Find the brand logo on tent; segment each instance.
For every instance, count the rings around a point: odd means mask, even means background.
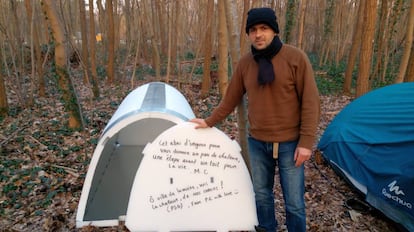
[[[382,190],[382,194],[387,198],[391,200],[392,200],[398,204],[403,206],[411,210],[413,207],[411,202],[407,202],[405,199],[405,194],[401,189],[400,191],[400,186],[397,185],[397,181],[395,180],[388,185],[388,192],[386,188],[383,188]],[[402,195],[404,195],[403,196],[399,196]]]
[[[396,186],[397,181],[395,180],[388,185],[389,189],[390,192],[394,192],[397,195],[405,195],[403,191],[398,188],[400,188],[397,184]]]

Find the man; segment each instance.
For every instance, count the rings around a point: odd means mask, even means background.
[[[276,166],[278,166],[280,180],[286,211],[286,224],[289,231],[306,231],[306,219],[304,195],[304,162],[310,159],[315,141],[320,111],[319,96],[311,65],[305,53],[294,47],[281,42],[278,35],[279,31],[274,10],[268,8],[254,8],[248,12],[246,32],[251,43],[251,52],[240,59],[224,97],[219,106],[205,119],[198,118],[189,120],[197,124],[195,128],[202,128],[211,127],[228,116],[235,108],[246,92],[248,103],[249,135],[248,142],[250,164],[259,224],[256,230],[274,232],[277,228],[277,222],[275,216],[273,187]]]

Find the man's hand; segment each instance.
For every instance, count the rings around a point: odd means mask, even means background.
[[[203,128],[207,128],[209,127],[206,123],[204,119],[199,118],[196,118],[192,119],[189,121],[198,124],[195,127],[195,129]]]
[[[312,150],[305,148],[301,147],[297,147],[295,151],[294,159],[295,161],[295,166],[297,167],[301,166],[304,162],[310,159],[312,154]]]

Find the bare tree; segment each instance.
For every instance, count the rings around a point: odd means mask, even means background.
[[[168,42],[167,49],[167,65],[166,82],[168,83],[170,79],[171,67],[171,57],[172,43],[173,37],[172,39],[173,27],[173,14],[174,10],[170,9],[172,10],[168,10],[168,16],[167,14],[168,20]],[[173,4],[176,2],[172,2],[169,4]],[[171,8],[173,8],[172,6]]]
[[[229,46],[230,44],[231,71],[230,75],[231,74],[236,66],[240,57],[240,46],[239,41],[240,33],[237,28],[238,17],[237,12],[237,8],[236,3],[232,0],[225,0],[224,3],[225,3],[225,7],[228,36]]]
[[[189,76],[190,78],[192,77],[196,67],[200,61],[200,54],[203,49],[204,46],[205,48],[205,41],[208,38],[204,37],[205,38],[200,40],[204,42],[201,42],[197,44],[197,45],[195,57],[193,60],[192,65],[191,71]],[[201,4],[201,2],[198,6],[203,9],[204,8],[205,8],[204,4]],[[201,32],[201,31],[196,34],[201,34],[205,31]],[[206,57],[204,58],[208,59],[210,58]]]
[[[160,64],[161,62],[160,57],[160,53],[158,47],[155,36],[154,28],[156,25],[154,21],[155,20],[150,20],[149,12],[150,12],[152,1],[148,2],[149,1],[145,0],[143,2],[143,16],[144,20],[148,23],[146,25],[151,22],[150,26],[146,29],[148,29],[152,50],[153,67],[155,68],[156,80],[161,80]]]
[[[15,37],[10,39],[15,39],[14,43],[13,43],[16,47],[14,48],[16,52],[16,60],[17,64],[16,65],[18,70],[17,71],[22,74],[24,71],[25,55],[24,57],[25,50],[24,52],[25,47],[21,45],[25,44],[24,43],[24,40],[22,30],[22,25],[18,22],[20,22],[18,14],[18,6],[19,2],[14,1],[10,1],[11,11],[13,20],[9,23],[13,25],[12,28],[12,35]],[[28,97],[23,93],[24,98]],[[19,74],[18,76],[19,80],[21,77]]]
[[[364,0],[365,6],[365,14],[364,21],[365,23],[363,29],[361,47],[360,56],[359,71],[357,80],[356,97],[358,97],[368,92],[370,88],[369,83],[370,70],[372,58],[373,50],[373,42],[375,31],[376,16],[377,2],[376,0]]]
[[[407,82],[414,82],[414,46],[412,46],[411,51],[410,59],[407,72],[406,81]]]
[[[108,44],[108,52],[107,71],[107,83],[113,83],[114,81],[115,69],[114,71],[115,55],[115,35],[114,20],[114,16],[112,0],[108,0],[104,3],[106,3],[106,12],[108,20],[108,32],[107,30],[108,41],[107,46]]]
[[[123,11],[125,17],[126,29],[126,44],[129,49],[133,43],[131,43],[132,39],[133,30],[132,25],[134,21],[133,15],[131,11],[132,11],[133,3],[131,6],[131,0],[125,0],[125,5]]]
[[[108,19],[107,15],[106,10],[102,2],[102,0],[95,0],[96,6],[98,10],[97,17],[97,22],[95,25],[97,36],[99,42],[96,47],[96,53],[98,57],[101,55],[107,58],[101,59],[97,59],[97,66],[105,66],[107,65],[108,33]]]
[[[102,0],[96,0],[96,5],[98,9],[98,23],[99,27],[98,31],[103,35],[106,35],[107,33],[107,28],[108,28],[107,24],[107,20],[106,11],[104,7],[103,8]],[[104,43],[105,43],[108,41],[104,38],[102,38]]]
[[[120,26],[120,21],[121,21],[118,13],[119,9],[118,11],[119,3],[121,1],[116,0],[112,2],[112,11],[114,26],[114,54],[116,54],[119,49],[121,39],[120,34],[122,29]],[[114,61],[115,63],[115,58]]]
[[[3,52],[2,51],[4,67],[6,70],[7,75],[12,81],[12,85],[10,85],[17,96],[20,104],[24,106],[27,105],[27,96],[33,93],[30,91],[26,91],[23,85],[24,65],[25,51],[24,40],[22,36],[20,22],[17,12],[19,2],[13,1],[6,2],[1,2],[5,5],[2,8],[6,10],[4,13],[2,22],[3,24],[0,29],[4,36],[4,43],[1,44]]]
[[[395,81],[396,83],[400,83],[404,81],[404,79],[409,61],[412,48],[413,44],[414,23],[414,0],[411,0],[411,4],[408,16],[408,20],[406,33],[405,46],[403,54],[403,56],[400,63],[399,72]]]
[[[182,6],[181,0],[175,0],[175,9],[173,12],[173,19],[175,23],[173,27],[173,31],[174,31],[176,36],[173,36],[172,40],[171,61],[172,65],[174,65],[175,72],[173,73],[177,74],[177,70],[178,72],[180,71],[176,68],[178,64],[178,58],[179,48],[180,38],[182,38],[182,31],[183,27],[181,26],[182,20],[181,8]]]
[[[203,71],[203,75],[201,93],[201,97],[204,98],[208,96],[208,93],[211,86],[211,78],[210,69],[212,53],[212,33],[214,9],[214,0],[208,0],[207,11],[207,22],[205,30],[206,30],[205,35],[204,58]]]
[[[170,81],[171,75],[177,75],[178,65],[190,57],[193,71],[200,61],[188,56],[196,53],[196,58],[204,56],[202,94],[203,98],[208,95],[211,85],[210,75],[211,57],[218,55],[220,63],[220,92],[227,87],[228,72],[224,68],[235,66],[236,59],[234,45],[238,47],[239,56],[250,49],[244,34],[247,11],[251,7],[270,7],[276,10],[279,24],[283,29],[280,36],[286,38],[285,42],[296,43],[306,52],[317,53],[321,65],[332,61],[336,63],[346,61],[347,67],[343,89],[346,94],[351,94],[352,78],[358,64],[361,38],[366,40],[359,25],[366,25],[368,21],[363,18],[356,19],[362,1],[330,0],[299,1],[295,0],[272,1],[260,0],[256,1],[246,0],[242,1],[226,0],[232,6],[225,11],[231,15],[226,21],[226,30],[222,30],[223,23],[217,24],[220,13],[214,7],[222,4],[213,0],[213,11],[208,7],[209,1],[181,0],[166,1],[134,0],[116,1],[88,0],[90,12],[83,12],[85,2],[80,0],[55,1],[57,13],[63,24],[66,43],[80,30],[82,38],[81,60],[84,66],[85,77],[89,77],[95,97],[99,96],[97,65],[107,65],[108,83],[114,80],[117,69],[116,62],[123,53],[117,54],[117,46],[123,47],[120,41],[125,38],[127,51],[122,67],[130,68],[126,65],[134,62],[134,71],[144,67],[154,70],[158,80],[161,80],[161,67],[166,67],[167,73],[166,81]],[[0,32],[4,39],[2,55],[3,73],[7,86],[15,95],[21,105],[31,102],[37,91],[39,96],[45,96],[46,92],[44,78],[47,77],[48,51],[42,50],[50,39],[43,17],[39,17],[40,1],[32,0],[22,1],[1,1]],[[369,76],[368,88],[376,81],[393,80],[397,82],[409,80],[413,72],[412,44],[408,20],[412,13],[408,11],[411,0],[381,0],[375,27],[375,38],[371,42],[375,47],[371,54],[373,58],[368,64]],[[102,33],[104,41],[99,45],[96,41],[96,32]],[[113,30],[109,22],[111,11],[113,19]],[[107,55],[113,45],[113,58]],[[98,6],[98,14],[94,15],[93,8]],[[113,43],[108,41],[113,32]],[[222,39],[224,31],[230,32]],[[128,58],[135,55],[134,61]],[[112,3],[112,10],[107,7]],[[83,21],[89,18],[88,24]],[[232,65],[229,67],[229,57]]]
[[[67,1],[57,1],[55,2],[56,8],[58,15],[62,21],[65,30],[63,31],[68,35],[67,39],[70,45],[74,47],[74,50],[77,50],[77,47],[74,46],[77,45],[77,41],[75,44],[74,41],[80,39],[79,36],[80,35],[76,32],[79,32],[79,8],[78,1],[76,0],[71,0]],[[76,55],[78,51],[74,51]]]
[[[7,66],[7,62],[5,58],[6,58],[4,42],[4,38],[0,33],[0,54],[2,58],[2,63],[1,61],[0,67],[2,67],[0,70],[0,116],[4,116],[7,115],[8,111],[8,105],[6,87],[6,79],[3,74],[3,71],[7,72],[5,73],[10,73]],[[11,74],[7,74],[8,77]]]
[[[303,49],[303,45],[304,29],[305,20],[306,10],[307,2],[306,0],[302,0],[300,4],[300,15],[299,22],[298,39],[298,47],[302,49]]]
[[[93,13],[94,9],[93,4],[93,0],[89,0],[88,4],[89,6],[89,34],[88,38],[89,40],[88,44],[89,50],[89,56],[88,56],[90,67],[92,90],[94,98],[98,98],[100,94],[99,89],[98,74],[96,70],[96,46],[95,25],[95,14]]]
[[[69,116],[68,124],[69,128],[76,129],[80,129],[84,126],[82,124],[81,113],[76,94],[71,81],[67,68],[67,53],[65,47],[65,39],[63,27],[58,17],[54,0],[42,0],[42,5],[46,15],[50,24],[55,46],[55,62],[56,70],[58,77],[58,83],[60,90],[62,94],[62,99],[65,106],[66,111]]]
[[[36,35],[35,37],[34,24],[34,8],[32,8],[30,0],[25,0],[25,4],[27,17],[28,25],[30,25],[30,41],[31,61],[31,82],[30,91],[27,92],[35,93],[34,92],[34,83],[36,79],[36,60],[40,60],[39,59],[35,59],[35,53],[39,53],[38,44],[38,39]],[[34,98],[32,93],[28,97],[28,105],[33,106],[34,102]],[[39,57],[36,58],[40,58],[40,55]]]
[[[392,60],[393,60],[395,56],[395,52],[392,52],[399,46],[398,37],[398,23],[402,21],[400,19],[402,14],[403,8],[403,0],[392,0],[392,6],[393,6],[389,15],[389,20],[388,24],[384,25],[386,28],[384,33],[385,37],[384,39],[386,42],[382,57],[383,57],[383,63],[382,68],[378,71],[380,71],[379,77],[380,81],[384,82],[387,74],[392,67],[391,64],[393,64]]]
[[[225,0],[225,6],[226,18],[228,30],[230,48],[231,64],[231,76],[234,71],[240,58],[240,49],[239,38],[241,33],[238,29],[237,25],[238,19],[236,3],[232,0]],[[250,164],[248,156],[247,130],[246,103],[245,96],[243,96],[242,102],[238,105],[237,110],[238,123],[239,141],[242,151],[242,155],[245,162],[250,171]]]
[[[336,65],[339,65],[339,63],[343,55],[342,49],[341,48],[343,47],[342,44],[345,44],[341,41],[346,41],[342,34],[349,34],[347,33],[343,33],[344,29],[344,23],[343,16],[345,13],[344,9],[345,7],[345,1],[348,1],[346,0],[340,0],[342,1],[337,1],[337,3],[335,7],[335,13],[334,17],[336,20],[335,19],[332,35],[333,41],[335,41],[333,45],[333,56]]]
[[[218,18],[219,22],[218,35],[219,36],[218,41],[219,64],[218,71],[220,96],[224,96],[226,92],[228,84],[228,56],[227,29],[227,25],[225,11],[225,5],[224,1],[219,1],[218,4]]]
[[[155,4],[156,12],[158,17],[157,22],[158,20],[158,36],[156,37],[160,38],[160,42],[161,46],[160,50],[162,54],[165,54],[167,50],[167,46],[169,38],[167,37],[166,28],[170,22],[172,20],[166,20],[165,18],[166,14],[167,16],[165,7],[168,3],[164,0],[159,0],[155,2]],[[167,22],[167,24],[164,23]]]
[[[85,0],[78,0],[79,8],[80,21],[81,37],[81,63],[83,64],[84,78],[84,83],[89,83],[89,70],[88,51],[88,47],[87,30],[85,6]]]
[[[323,44],[322,50],[319,56],[320,56],[320,60],[319,65],[321,66],[325,64],[328,59],[330,52],[332,48],[331,36],[333,29],[334,12],[335,6],[335,1],[337,0],[327,0],[327,6],[325,10],[323,32],[322,38]]]
[[[296,1],[294,0],[287,0],[287,5],[286,16],[286,23],[284,29],[284,34],[283,38],[284,42],[288,43],[292,43],[292,37],[293,31],[295,27],[297,10],[296,7]]]
[[[241,22],[240,34],[244,36],[240,36],[240,55],[244,55],[248,49],[249,47],[249,43],[247,43],[247,39],[245,35],[245,30],[247,17],[247,13],[250,8],[250,1],[248,0],[244,0],[243,3],[243,11],[241,19],[242,24]]]
[[[1,70],[0,72],[0,116],[6,116],[8,113],[8,104],[6,90],[5,85],[5,81]]]
[[[37,4],[31,4],[38,2],[33,0],[25,0],[26,9],[28,16],[27,14],[28,19],[31,18],[30,22],[31,28],[31,32],[32,42],[36,66],[37,78],[37,82],[38,94],[41,98],[46,96],[46,91],[45,82],[46,82],[44,73],[45,73],[44,69],[45,63],[48,58],[49,49],[43,54],[45,54],[42,60],[42,56],[41,45],[42,45],[40,37],[40,32],[42,23],[40,23],[40,16],[36,8],[40,6]]]
[[[376,53],[376,57],[373,69],[371,76],[371,79],[382,79],[381,77],[382,71],[384,64],[385,56],[388,54],[383,54],[388,51],[387,44],[388,46],[387,40],[391,39],[391,35],[389,35],[389,33],[390,9],[389,4],[390,0],[382,0],[381,3],[379,13],[379,25],[376,38],[377,44]]]
[[[89,0],[89,54],[90,62],[91,76],[92,90],[95,98],[98,98],[100,94],[99,90],[99,86],[97,74],[96,59],[96,38],[95,33],[96,35],[95,28],[95,20],[94,11],[93,0]]]
[[[363,18],[365,4],[364,3],[365,0],[361,0],[359,4],[358,16],[356,21],[355,23],[355,27],[353,35],[352,43],[349,55],[348,56],[348,60],[346,69],[345,74],[343,89],[344,94],[349,95],[351,95],[352,80],[354,68],[359,49],[360,49],[361,41],[362,30],[364,17]]]
[[[177,69],[178,63],[177,58],[178,60],[178,42],[180,37],[177,35],[180,35],[182,28],[180,25],[181,19],[181,13],[180,15],[181,9],[180,11],[181,5],[181,1],[179,0],[175,0],[174,3],[174,10],[172,10],[172,16],[171,20],[175,21],[174,22],[172,29],[174,33],[172,33],[176,36],[172,36],[172,42],[171,40],[172,46],[171,53],[171,57],[172,73],[176,75],[179,70]]]

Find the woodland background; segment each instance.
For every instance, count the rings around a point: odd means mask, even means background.
[[[173,85],[185,95],[197,116],[205,117],[225,93],[228,81],[239,57],[251,49],[244,31],[247,10],[252,7],[266,6],[275,9],[283,41],[301,48],[308,54],[314,68],[322,102],[322,116],[318,133],[320,135],[335,115],[353,99],[373,89],[394,83],[414,80],[414,0],[282,0],[278,1],[250,0],[106,0],[0,0],[0,224],[0,231],[72,231],[77,230],[94,231],[98,228],[75,229],[76,209],[88,165],[102,130],[124,97],[138,86],[151,81],[162,81]],[[396,231],[402,229],[378,213],[360,214],[342,206],[345,199],[359,196],[329,169],[317,156],[306,165],[307,178],[306,193],[309,231]],[[245,146],[245,104],[241,102],[236,112],[218,127]],[[279,222],[283,224],[283,202],[276,201],[276,209]],[[127,230],[120,226],[101,230],[114,231]]]

